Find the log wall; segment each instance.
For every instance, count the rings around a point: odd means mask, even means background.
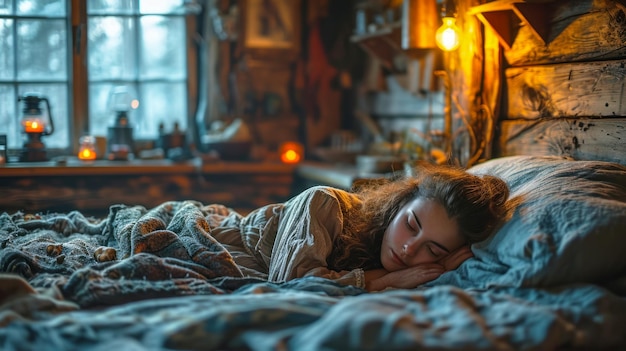
[[[510,49],[503,49],[505,82],[502,93],[502,108],[498,122],[495,156],[504,156],[525,154],[570,156],[576,159],[598,159],[626,164],[626,92],[624,88],[626,73],[626,9],[619,1],[599,0],[555,1],[545,3],[546,9],[550,11],[548,36],[545,42],[536,36],[528,25],[522,24]]]

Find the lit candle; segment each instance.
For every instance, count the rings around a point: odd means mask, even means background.
[[[24,131],[27,133],[42,133],[44,132],[45,124],[42,119],[35,118],[31,118],[23,121]]]
[[[286,142],[280,145],[280,158],[283,163],[292,164],[300,162],[303,156],[303,147],[300,143],[294,142]]]
[[[96,158],[96,152],[93,150],[86,148],[79,150],[78,158],[82,160],[95,160]]]
[[[95,138],[92,136],[84,136],[79,139],[80,145],[78,156],[79,160],[95,160],[97,156],[97,153],[95,149]]]

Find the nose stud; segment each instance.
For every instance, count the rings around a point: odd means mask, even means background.
[[[408,246],[409,245],[405,244],[402,246],[403,252],[406,252],[408,250]]]

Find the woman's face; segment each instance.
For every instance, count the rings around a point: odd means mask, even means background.
[[[388,271],[395,271],[420,264],[436,262],[464,244],[457,222],[449,217],[443,205],[431,199],[417,198],[404,205],[392,220],[384,234],[381,252],[381,260],[384,268]]]

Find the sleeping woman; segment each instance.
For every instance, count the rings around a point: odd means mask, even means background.
[[[197,201],[169,201],[149,210],[142,206],[113,205],[107,218],[103,220],[88,218],[75,211],[68,214],[1,214],[0,287],[5,284],[2,273],[17,274],[34,287],[60,291],[64,299],[86,306],[116,304],[148,298],[213,293],[233,288],[210,279],[226,277],[250,277],[255,279],[232,280],[241,283],[259,280],[281,282],[308,276],[324,277],[342,284],[377,291],[393,288],[414,288],[438,277],[446,271],[455,269],[472,255],[469,245],[487,238],[508,212],[504,205],[510,190],[502,179],[486,175],[478,176],[456,168],[423,165],[415,175],[347,191],[319,186],[310,188],[283,203],[267,205],[244,215],[218,204],[205,205]]]
[[[311,187],[284,203],[264,206],[243,217],[218,205],[211,205],[211,235],[229,251],[245,276],[257,277],[276,282],[307,276],[325,277],[346,285],[352,285],[374,291],[390,288],[413,288],[436,278],[446,271],[455,269],[472,255],[468,245],[487,239],[506,213],[505,204],[510,191],[502,179],[487,175],[477,176],[460,169],[447,166],[420,166],[416,175],[361,188],[353,192],[322,186]]]

